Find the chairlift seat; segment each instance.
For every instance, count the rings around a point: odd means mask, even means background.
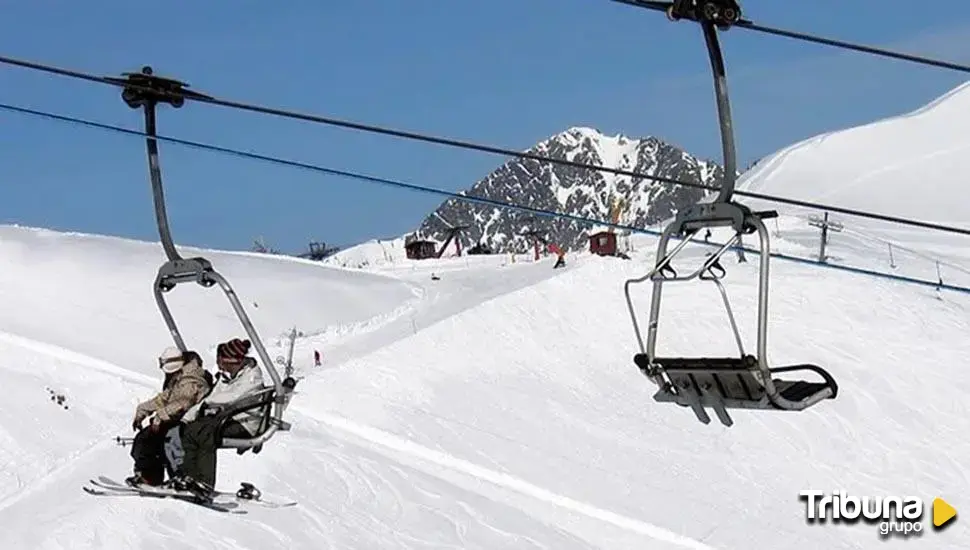
[[[700,421],[706,424],[711,421],[704,407],[713,409],[723,424],[730,426],[733,422],[725,409],[791,410],[798,411],[806,409],[825,399],[834,399],[839,391],[835,380],[827,371],[815,365],[805,364],[767,369],[771,374],[804,370],[813,371],[824,379],[820,382],[772,378],[772,383],[777,393],[772,397],[762,381],[757,359],[753,356],[718,358],[701,357],[695,358],[655,358],[651,366],[646,355],[641,353],[634,356],[634,362],[646,374],[658,369],[666,374],[671,382],[652,397],[659,402],[671,402],[692,408]]]
[[[716,31],[725,30],[743,19],[737,0],[677,0],[667,4],[667,14],[672,20],[689,19],[701,25],[711,65],[723,155],[724,176],[713,202],[698,203],[679,210],[673,221],[665,227],[658,241],[654,267],[644,276],[627,280],[624,285],[624,293],[640,352],[634,359],[639,368],[660,389],[654,396],[655,401],[690,406],[700,421],[706,424],[711,422],[704,407],[713,408],[724,425],[733,425],[727,408],[800,411],[837,394],[837,387],[833,378],[824,370],[814,365],[769,368],[766,363],[768,318],[770,238],[764,220],[778,217],[777,210],[756,211],[733,200],[737,177],[737,156],[724,61]],[[738,348],[738,358],[655,358],[663,287],[667,283],[696,280],[711,280],[721,295]],[[720,281],[726,274],[718,259],[730,250],[737,250],[739,262],[744,262],[742,237],[757,233],[759,243],[757,335],[754,356],[746,353],[726,292]],[[711,254],[701,267],[686,275],[678,276],[670,263],[703,229],[732,228],[734,236]],[[645,339],[640,327],[630,290],[631,285],[651,281],[653,288]],[[773,374],[809,369],[820,375],[825,382],[775,379]],[[669,241],[676,237],[682,241],[668,253]],[[658,2],[645,2],[642,7],[661,9]]]

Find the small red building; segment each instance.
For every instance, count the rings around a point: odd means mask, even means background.
[[[603,256],[617,256],[617,241],[615,232],[606,231],[602,231],[589,236],[590,246],[590,253],[597,254]]]
[[[434,242],[425,240],[416,240],[405,245],[406,253],[407,258],[419,260],[422,259],[434,258],[437,254],[436,244]]]

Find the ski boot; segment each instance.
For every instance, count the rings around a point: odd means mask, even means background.
[[[151,486],[156,487],[162,485],[161,481],[147,476],[141,472],[136,471],[133,476],[128,477],[124,480],[125,484],[131,487],[146,486]]]
[[[237,498],[245,500],[258,500],[261,496],[261,491],[252,484],[247,482],[241,482],[241,488],[236,493]]]
[[[179,491],[189,492],[201,502],[206,503],[211,503],[214,498],[214,488],[203,482],[194,479],[190,476],[183,475],[170,480],[169,487],[174,490]]]

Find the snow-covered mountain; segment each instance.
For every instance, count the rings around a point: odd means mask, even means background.
[[[970,102],[970,82],[951,90],[915,110],[867,124],[825,133],[785,147],[765,157],[740,176],[738,189],[847,207],[970,229],[970,200],[960,173],[970,141],[962,121]],[[535,161],[509,161],[467,194],[535,205],[601,219],[608,217],[611,190],[634,199],[622,223],[644,227],[669,218],[678,201],[691,202],[701,197],[697,189],[632,181],[626,177],[580,171],[560,166],[541,166]],[[964,286],[970,278],[970,240],[964,235],[922,229],[834,213],[830,219],[845,224],[841,232],[828,234],[828,262]],[[721,166],[700,160],[655,139],[634,140],[607,136],[586,128],[573,128],[534,147],[529,151],[565,158],[714,184],[722,180]],[[465,250],[484,234],[506,250],[529,253],[527,241],[515,235],[526,227],[553,228],[551,241],[577,244],[584,250],[586,229],[544,218],[529,221],[528,214],[448,200],[423,223],[416,235],[443,242],[446,222],[472,225],[461,242]],[[824,212],[738,196],[739,201],[757,210],[774,209],[785,215],[771,224],[772,232],[786,240],[774,242],[774,250],[812,260],[818,257],[820,232],[808,223],[811,216],[821,216]],[[329,264],[355,268],[397,263],[405,258],[405,236],[389,240],[369,241],[327,259]],[[871,256],[838,254],[837,247],[872,249]],[[453,256],[453,246],[443,256]]]
[[[962,181],[970,144],[970,132],[962,120],[970,105],[970,81],[911,112],[858,126],[821,134],[788,146],[763,159],[739,178],[738,188],[757,192],[874,211],[897,216],[909,216],[970,227],[970,200],[939,200],[967,188]],[[785,212],[795,212],[795,207],[783,206]]]
[[[970,193],[965,179],[966,161],[970,146],[966,112],[970,109],[970,85],[969,81],[913,111],[862,125],[818,135],[786,147],[763,159],[739,178],[738,188],[765,194],[826,204],[970,229]],[[832,219],[844,222],[846,232],[864,233],[950,261],[970,261],[970,238],[835,213]],[[745,203],[758,209],[767,208],[798,216],[820,215],[822,211],[745,199]]]
[[[620,223],[647,226],[667,218],[684,206],[696,202],[705,195],[704,190],[636,178],[525,159],[514,159],[508,161],[469,189],[464,195],[497,200],[601,220],[608,220],[613,199],[628,200],[628,206],[623,213]],[[723,167],[711,161],[699,159],[676,147],[653,137],[634,139],[620,135],[608,136],[590,128],[573,127],[539,143],[526,152],[548,157],[614,168],[709,185],[718,185],[723,177]],[[442,242],[446,239],[449,226],[470,226],[460,236],[463,249],[483,241],[497,252],[524,252],[532,246],[531,242],[520,234],[527,229],[542,231],[547,239],[565,249],[586,248],[589,225],[465,201],[449,198],[423,221],[412,237]]]

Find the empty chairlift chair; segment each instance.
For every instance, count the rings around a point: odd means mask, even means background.
[[[728,426],[734,424],[727,409],[801,411],[838,394],[838,387],[832,376],[820,367],[808,364],[771,368],[767,361],[768,294],[770,246],[768,232],[762,220],[778,216],[775,211],[753,212],[747,207],[732,201],[737,163],[724,65],[716,29],[727,29],[741,18],[739,5],[731,0],[679,0],[667,8],[669,19],[695,21],[702,27],[712,67],[724,156],[725,177],[716,199],[712,203],[698,204],[681,211],[660,237],[654,267],[643,277],[626,281],[624,290],[640,351],[634,358],[635,365],[659,387],[653,399],[692,408],[699,420],[706,424],[711,421],[706,409],[713,409],[722,423]],[[665,282],[690,281],[696,279],[713,281],[721,294],[740,354],[735,357],[657,357],[655,352],[662,288]],[[722,255],[740,244],[742,235],[758,233],[760,245],[757,340],[756,353],[752,355],[745,352],[729,301],[721,280],[727,274],[720,262]],[[705,259],[700,269],[680,277],[671,265],[674,257],[702,230],[730,227],[735,236]],[[650,279],[653,283],[647,339],[644,343],[630,294],[630,286]],[[820,376],[820,381],[781,379],[773,375],[809,370]],[[682,239],[681,243],[668,253],[668,243],[673,236]]]

